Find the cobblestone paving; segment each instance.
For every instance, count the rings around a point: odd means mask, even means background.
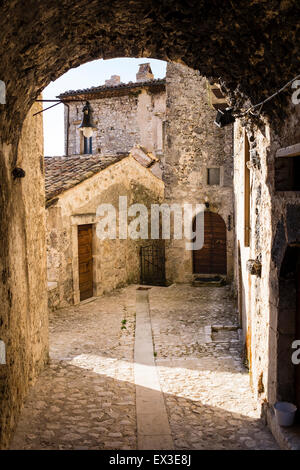
[[[134,331],[135,317],[135,286],[122,290],[76,307],[62,310],[50,315],[50,329],[51,359],[50,366],[41,375],[32,389],[25,404],[11,447],[13,449],[136,449],[136,426],[135,393],[133,366]],[[121,328],[123,319],[127,319],[126,328]]]
[[[242,363],[242,353],[237,330],[237,318],[230,297],[229,288],[176,286],[165,287],[156,287],[149,290],[149,294],[154,344],[161,385],[165,399],[175,448],[180,449],[274,449],[278,448],[271,433],[261,421],[249,388],[249,376]]]
[[[131,286],[78,306],[61,310],[50,316],[50,363],[33,386],[23,409],[16,433],[11,444],[11,449],[136,449],[136,410],[133,362],[136,286]],[[227,287],[217,288],[180,286],[156,287],[149,290],[151,317],[156,360],[166,403],[175,449],[273,449],[277,448],[272,436],[260,420],[249,387],[248,375],[242,364],[240,345],[238,340],[237,321]],[[121,329],[124,318],[126,328]]]

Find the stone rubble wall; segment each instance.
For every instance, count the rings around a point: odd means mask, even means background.
[[[140,279],[140,246],[149,244],[149,240],[132,240],[128,238],[124,240],[118,238],[114,240],[99,240],[96,233],[96,209],[102,203],[111,204],[117,209],[119,205],[119,196],[128,196],[128,207],[135,203],[143,204],[150,209],[150,204],[162,202],[164,190],[163,182],[142,166],[132,157],[128,157],[109,167],[75,187],[63,193],[56,204],[47,209],[47,228],[48,280],[52,283],[57,283],[57,287],[49,291],[49,306],[52,310],[79,302],[77,239],[77,225],[91,223],[94,229],[93,236],[93,269],[94,295],[98,296],[129,283],[138,283]],[[119,215],[117,210],[117,221]]]
[[[6,345],[6,365],[0,365],[0,448],[7,448],[12,431],[15,427],[20,409],[29,387],[43,368],[48,359],[48,326],[46,270],[45,221],[45,198],[43,156],[43,125],[42,114],[32,117],[33,113],[42,109],[42,103],[35,103],[29,112],[24,122],[16,160],[14,166],[21,167],[25,172],[24,178],[14,180],[11,174],[12,168],[9,161],[12,157],[10,148],[4,144],[4,151],[1,156],[1,183],[7,182],[9,189],[2,213],[4,217],[5,206],[9,215],[9,231],[0,239],[4,246],[6,257],[0,255],[0,269],[2,282],[0,284],[0,338]]]
[[[118,152],[123,153],[129,153],[132,148],[137,144],[144,146],[148,151],[162,153],[162,123],[165,110],[165,92],[153,92],[148,89],[143,89],[139,91],[129,91],[127,95],[123,96],[114,96],[102,98],[91,99],[90,102],[92,109],[93,122],[97,128],[93,135],[93,153],[103,155],[116,155]],[[83,153],[82,134],[78,128],[82,118],[82,105],[79,103],[69,103],[70,111],[69,146],[68,155]],[[65,146],[66,144],[67,111],[65,108]]]
[[[300,243],[300,199],[299,192],[276,192],[274,185],[276,150],[300,143],[300,131],[299,126],[300,108],[291,104],[288,112],[289,116],[280,129],[265,119],[259,128],[246,122],[246,126],[238,120],[235,124],[234,155],[234,176],[236,236],[235,247],[236,256],[235,271],[236,289],[238,293],[244,340],[247,344],[252,386],[257,399],[261,404],[266,403],[273,405],[278,398],[277,385],[277,366],[284,368],[286,364],[278,364],[277,358],[279,286],[279,275],[281,265],[288,243]],[[244,247],[244,155],[243,142],[245,129],[249,138],[251,158],[257,157],[258,165],[254,165],[250,171],[251,196],[250,223],[250,247]],[[246,269],[247,259],[254,259],[261,255],[261,277],[249,274]],[[238,259],[238,246],[240,246],[241,270],[239,276]]]
[[[233,205],[232,188],[233,176],[232,141],[232,125],[220,130],[214,123],[217,111],[209,106],[206,79],[197,72],[182,65],[168,63],[166,78],[167,106],[166,110],[164,166],[165,197],[167,203],[182,203],[203,204],[206,196],[210,204],[210,210],[216,212],[222,216],[227,227],[227,268],[228,278],[231,279],[233,274]],[[172,240],[166,243],[166,267],[167,279],[171,282],[189,282],[193,279],[192,252],[185,250],[185,240]],[[221,172],[221,186],[207,186],[207,169],[211,167],[219,167]],[[231,216],[231,231],[228,230],[228,216]]]

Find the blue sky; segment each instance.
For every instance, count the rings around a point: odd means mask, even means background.
[[[93,61],[76,68],[70,70],[54,82],[52,82],[43,90],[43,99],[55,99],[57,95],[65,91],[103,85],[106,79],[109,79],[113,75],[120,75],[122,82],[136,81],[136,73],[140,63],[150,62],[153,74],[155,78],[164,78],[166,71],[166,62],[158,60],[145,58],[119,58],[121,59],[99,60]],[[64,125],[63,121],[64,105],[58,105],[52,109],[48,110],[43,113],[44,121],[44,152],[46,156],[64,155]],[[44,103],[44,108],[52,104],[50,103]]]

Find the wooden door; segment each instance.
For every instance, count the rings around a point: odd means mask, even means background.
[[[201,250],[193,250],[193,272],[197,274],[227,274],[226,238],[226,226],[221,216],[212,212],[206,211],[204,214],[204,244]],[[193,231],[195,231],[195,220],[194,218],[193,227]]]
[[[93,296],[93,270],[92,247],[92,225],[78,225],[78,251],[79,273],[79,281],[80,299],[81,301]]]

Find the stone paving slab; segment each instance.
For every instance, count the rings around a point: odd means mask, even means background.
[[[137,436],[138,450],[150,450],[154,448],[157,450],[174,449],[169,423],[154,359],[154,355],[151,323],[149,311],[148,291],[142,290],[137,290],[136,297],[136,326],[134,359],[135,363],[136,402],[137,418]]]
[[[238,321],[228,287],[215,288],[180,286],[154,287],[148,291],[150,306],[137,304],[138,310],[142,307],[141,323],[135,332],[136,286],[131,286],[77,306],[58,311],[50,316],[51,361],[33,386],[24,405],[15,435],[11,444],[12,449],[170,449],[170,435],[164,432],[159,434],[157,429],[169,427],[175,449],[278,449],[270,432],[259,418],[259,412],[250,392],[248,372],[242,364],[241,345],[238,336]],[[163,406],[167,414],[160,420],[159,414]],[[139,350],[134,359],[134,343]],[[137,424],[140,431],[137,440]]]
[[[78,306],[60,310],[50,316],[50,326],[51,362],[38,379],[27,399],[20,418],[17,430],[11,444],[12,449],[136,449],[136,415],[133,359],[135,316],[135,286],[99,298],[92,302],[86,302]],[[122,322],[126,318],[126,329],[121,329]]]
[[[192,287],[184,285],[175,285],[167,288],[157,286],[149,291],[150,307],[154,344],[161,385],[164,395],[175,448],[180,450],[189,449],[207,450],[228,449],[279,449],[271,433],[261,420],[249,387],[249,375],[242,362],[242,351],[238,336],[238,320],[228,287]],[[211,330],[211,340],[206,339]]]

